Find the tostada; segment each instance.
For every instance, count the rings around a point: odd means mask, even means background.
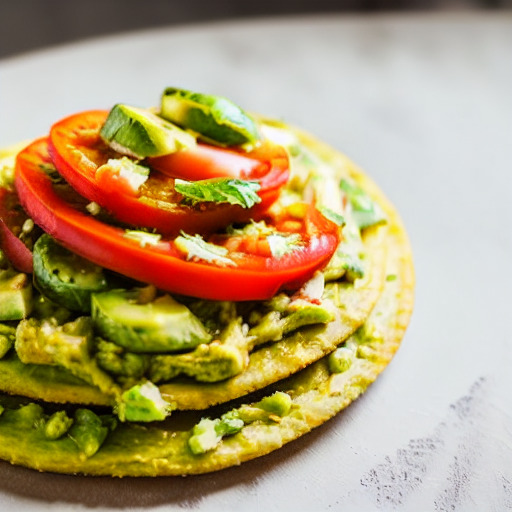
[[[44,471],[121,476],[185,475],[218,470],[266,454],[323,423],[357,398],[387,365],[401,342],[412,310],[414,281],[411,252],[399,215],[370,179],[342,154],[287,124],[249,114],[225,98],[167,87],[158,108],[144,108],[118,103],[109,111],[83,111],[56,122],[43,138],[0,151],[0,459]]]

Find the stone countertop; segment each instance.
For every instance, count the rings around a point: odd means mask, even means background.
[[[371,175],[397,207],[408,229],[414,252],[417,279],[415,312],[402,346],[391,365],[363,397],[338,416],[310,434],[265,457],[215,474],[187,478],[129,479],[89,478],[42,474],[0,463],[0,510],[179,510],[308,511],[423,510],[512,511],[512,337],[507,322],[512,310],[512,172],[512,14],[490,14],[466,14],[296,17],[175,27],[102,38],[0,61],[0,146],[45,134],[54,120],[85,108],[109,108],[117,101],[144,105],[157,104],[162,87],[173,85],[225,95],[250,110],[277,117],[306,129],[347,154]]]

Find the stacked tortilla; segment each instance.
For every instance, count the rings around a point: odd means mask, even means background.
[[[185,475],[215,471],[264,455],[301,436],[331,418],[363,393],[390,361],[400,344],[412,311],[414,278],[409,242],[397,213],[370,179],[341,154],[305,134],[268,121],[269,129],[277,128],[294,137],[291,151],[292,173],[286,193],[308,195],[313,181],[317,200],[322,202],[322,189],[329,207],[329,189],[345,180],[360,188],[385,215],[380,221],[360,229],[360,246],[356,257],[364,269],[352,275],[346,266],[339,272],[335,262],[323,269],[321,296],[315,300],[333,314],[329,321],[300,325],[278,335],[264,337],[249,349],[243,371],[219,382],[199,382],[192,378],[180,376],[158,384],[161,396],[172,406],[173,413],[164,421],[149,423],[119,421],[111,409],[113,400],[103,390],[59,365],[24,364],[12,347],[0,360],[0,459],[43,471],[100,475],[131,476]],[[75,424],[58,436],[48,436],[48,425],[60,415],[75,419]],[[247,308],[268,313],[279,303],[278,299],[254,304],[241,303],[229,305],[248,317]],[[80,430],[97,429],[93,444],[79,441]],[[345,257],[343,241],[335,257]],[[283,300],[296,300],[296,295],[289,293]],[[200,307],[195,313],[201,318]]]

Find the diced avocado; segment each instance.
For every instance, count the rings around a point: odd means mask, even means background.
[[[278,391],[271,395],[263,398],[263,399],[254,405],[258,407],[271,414],[274,414],[281,417],[287,415],[290,410],[292,402],[290,395],[286,393]]]
[[[212,450],[218,446],[224,436],[233,435],[241,431],[244,425],[244,421],[240,418],[236,409],[235,409],[224,414],[219,418],[214,419],[206,418],[201,419],[192,429],[192,434],[188,441],[189,447],[193,454],[197,455],[205,453]]]
[[[238,433],[242,429],[244,425],[244,421],[240,418],[237,409],[229,411],[221,416],[220,421],[216,428],[217,433],[223,436],[226,435],[232,435]]]
[[[162,421],[168,416],[171,410],[170,404],[163,399],[158,388],[152,382],[146,381],[145,383],[136,385],[123,393],[116,407],[119,418],[123,421],[136,421],[141,422]]]
[[[104,141],[117,152],[139,159],[147,157],[154,157],[172,153],[184,148],[195,146],[195,138],[190,134],[184,131],[148,110],[121,104],[117,104],[111,110],[105,123],[101,129],[100,134]]]
[[[60,326],[52,319],[41,321],[34,318],[23,320],[19,323],[16,332],[15,349],[21,361],[26,364],[57,365],[67,369],[74,375],[97,387],[106,394],[115,398],[120,392],[119,388],[108,374],[101,370],[91,355],[93,342],[92,320],[88,317],[81,317],[73,321]]]
[[[168,352],[190,350],[203,343],[209,343],[212,338],[199,319],[185,306],[179,303],[168,295],[161,296],[152,301],[143,304],[139,303],[140,290],[114,290],[92,295],[92,316],[96,327],[101,336],[123,347],[132,352]]]
[[[163,94],[161,104],[161,116],[178,125],[196,132],[208,141],[227,146],[253,145],[261,138],[256,124],[252,118],[239,107],[229,100],[219,96],[197,93],[186,90],[174,88],[167,88]]]
[[[271,341],[277,341],[281,339],[286,335],[301,327],[317,324],[328,323],[334,319],[333,313],[322,304],[315,304],[304,301],[296,301],[289,304],[287,308],[287,314],[273,310],[264,315],[257,325],[253,326],[249,331],[248,335],[255,337],[254,345],[258,345]]]
[[[2,324],[0,324],[0,359],[2,359],[10,350],[14,345],[16,329],[14,327]]]
[[[88,458],[93,456],[99,449],[105,440],[109,432],[109,426],[105,425],[101,418],[89,409],[79,409],[75,412],[73,424],[68,432],[69,437],[75,442],[81,453],[82,458]]]
[[[220,419],[213,420],[208,418],[203,418],[200,422],[193,427],[191,436],[188,441],[189,449],[196,455],[202,454],[215,448],[219,444],[222,439],[222,435],[218,433],[216,428],[220,423]]]
[[[251,405],[243,405],[236,410],[236,414],[243,420],[246,425],[258,421],[277,421],[290,412],[292,404],[292,398],[286,393],[278,391],[273,394],[264,398],[258,402]]]
[[[286,415],[290,412],[292,404],[292,398],[286,393],[278,391],[271,395],[252,405],[243,405],[237,409],[232,410],[215,419],[203,418],[193,427],[191,436],[188,441],[189,447],[193,454],[198,455],[203,454],[216,448],[219,444],[224,436],[233,435],[241,431],[245,425],[258,421],[280,421],[280,418]]]
[[[0,321],[19,320],[27,317],[30,313],[32,309],[32,286],[27,274],[21,273],[17,273],[13,268],[8,268],[4,270],[0,270]]]
[[[33,259],[34,265],[34,278],[37,288],[47,297],[56,303],[74,311],[86,313],[90,311],[91,295],[94,292],[104,291],[109,287],[103,268],[73,253],[59,244],[47,234],[43,234],[37,241],[34,247]]]
[[[217,382],[241,373],[248,363],[248,353],[251,340],[244,336],[240,319],[234,319],[221,334],[220,340],[207,344],[201,344],[194,350],[188,353],[175,355],[156,355],[151,358],[149,372],[149,376],[153,382],[167,381],[181,374],[189,376],[201,382]]]
[[[328,360],[328,366],[331,373],[342,373],[348,370],[351,366],[355,355],[353,350],[348,347],[340,347],[329,355]]]
[[[183,374],[193,378],[201,382],[217,382],[241,373],[246,365],[246,358],[242,352],[234,347],[227,346],[218,343],[202,344],[190,353],[175,355],[156,355],[151,360],[149,377],[155,382],[168,381],[177,376]]]
[[[137,354],[127,351],[115,343],[109,342],[100,338],[96,338],[96,351],[94,356],[99,365],[102,369],[115,376],[117,380],[123,383],[123,387],[131,382],[134,383],[142,378],[147,368],[149,360],[149,356],[145,354]]]
[[[58,439],[64,435],[69,429],[73,423],[73,419],[68,417],[64,410],[60,410],[51,415],[45,424],[44,428],[44,432],[47,439],[53,440]]]

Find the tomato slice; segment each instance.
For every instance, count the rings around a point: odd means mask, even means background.
[[[32,273],[33,269],[33,262],[32,253],[29,249],[15,233],[19,234],[26,219],[26,214],[21,208],[16,192],[5,188],[0,188],[0,246],[8,259],[15,269],[21,272]]]
[[[163,290],[194,297],[217,300],[261,300],[270,298],[282,289],[296,289],[327,263],[338,245],[340,234],[339,227],[324,217],[317,209],[310,205],[302,222],[302,243],[300,249],[278,257],[238,252],[228,253],[235,265],[225,266],[196,259],[187,260],[173,239],[162,240],[153,245],[142,245],[126,236],[126,230],[105,223],[75,208],[58,194],[49,176],[43,170],[51,161],[48,151],[48,140],[44,138],[34,142],[18,155],[15,178],[15,184],[21,203],[35,222],[69,249],[99,265],[140,281],[153,284]]]
[[[176,157],[179,163],[172,177],[154,170],[143,186],[136,190],[114,173],[105,173],[103,168],[98,172],[99,168],[111,158],[117,158],[121,156],[105,145],[98,134],[109,112],[100,110],[83,112],[72,115],[54,124],[50,132],[50,151],[55,166],[68,183],[82,196],[97,203],[120,221],[137,226],[154,228],[162,234],[175,235],[182,231],[204,233],[212,232],[233,222],[242,222],[259,216],[277,199],[280,189],[287,181],[289,174],[289,164],[286,152],[281,146],[268,147],[249,158],[227,150],[200,145],[195,150],[184,150],[182,156]],[[261,202],[248,210],[238,205],[205,203],[195,206],[180,205],[181,196],[174,191],[174,177],[180,177],[192,181],[201,176],[215,177],[235,175],[259,181]],[[147,163],[159,168],[166,168],[162,163],[167,157],[161,159],[147,159]]]

